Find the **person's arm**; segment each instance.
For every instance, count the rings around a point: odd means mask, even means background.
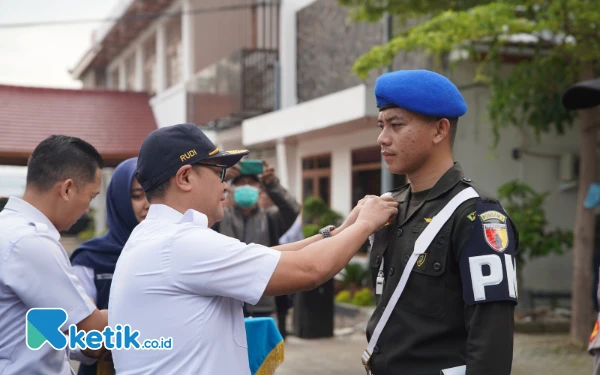
[[[78,279],[81,283],[84,289],[90,298],[96,303],[97,299],[97,290],[94,281],[94,269],[80,265],[72,265],[73,272]]]
[[[344,222],[340,227],[335,229],[331,231],[332,237],[334,237],[350,226],[355,223],[359,215],[361,209],[364,203],[367,200],[371,198],[378,198],[375,196],[369,195],[366,196],[358,202],[356,207],[353,209]],[[323,240],[323,237],[320,233],[311,237],[299,241],[273,247],[273,249],[280,251],[297,251],[303,249],[308,246],[320,240]]]
[[[465,323],[468,331],[467,352],[467,375],[483,374],[496,375],[509,375],[511,371],[513,351],[514,313],[515,304],[510,301],[498,301],[467,306],[465,313]]]
[[[28,308],[61,308],[67,312],[67,320],[61,328],[65,332],[72,323],[80,330],[88,331],[93,330],[102,331],[108,324],[107,314],[98,310],[75,275],[66,255],[59,245],[48,238],[35,234],[22,237],[14,246],[9,257],[2,262],[2,272],[6,283]],[[61,291],[56,293],[51,291]]]
[[[177,287],[192,294],[228,297],[254,305],[265,295],[278,295],[308,289],[329,278],[343,268],[367,237],[371,233],[384,224],[387,219],[397,214],[397,203],[378,199],[373,202],[367,202],[361,210],[359,218],[356,223],[333,238],[317,242],[300,251],[282,252],[257,244],[246,244],[208,229],[200,228],[175,238],[172,245],[177,251],[172,252],[170,274]]]
[[[271,216],[271,218],[275,224],[277,232],[276,237],[278,238],[286,232],[294,223],[300,212],[300,206],[296,201],[280,183],[275,174],[274,168],[272,167],[266,161],[264,162],[265,168],[264,173],[260,176],[264,190],[268,195],[277,209],[267,210],[267,214]]]
[[[375,198],[367,200],[359,211],[356,222],[333,237],[312,243],[302,249],[295,251],[282,252],[280,260],[264,292],[266,296],[287,294],[303,290],[311,290],[330,279],[341,271],[371,234],[384,225],[389,219],[397,214],[398,203],[391,197],[385,198]]]
[[[488,245],[483,237],[484,229],[475,202],[468,202],[464,208],[458,210],[457,225],[453,234],[453,248],[460,251],[455,255],[461,266],[461,276],[464,284],[463,289],[466,301],[464,313],[465,325],[468,333],[466,357],[466,375],[480,374],[499,375],[509,375],[511,371],[513,352],[514,314],[515,302],[510,299],[507,284],[499,285],[485,286],[486,300],[474,302],[472,294],[472,272],[469,266],[469,258],[492,255],[500,260],[505,254],[514,255],[516,244],[509,243],[509,247],[501,254]],[[516,236],[508,219],[506,223],[508,238],[512,241]],[[508,277],[503,265],[501,271],[505,280]],[[502,209],[498,204],[497,208]]]

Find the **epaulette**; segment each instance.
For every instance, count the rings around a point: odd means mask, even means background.
[[[493,203],[497,203],[499,202],[497,198],[492,194],[490,193],[478,184],[472,181],[472,179],[465,177],[463,177],[460,182],[465,185],[468,186],[473,187],[478,194],[481,200],[481,201]]]

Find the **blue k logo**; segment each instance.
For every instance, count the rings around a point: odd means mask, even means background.
[[[67,319],[67,315],[66,310],[54,308],[33,308],[28,311],[26,315],[26,344],[29,349],[34,350],[39,350],[47,341],[55,350],[63,350],[67,345],[67,339],[60,329]]]

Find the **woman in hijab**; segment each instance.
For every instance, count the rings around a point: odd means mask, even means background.
[[[107,309],[112,278],[118,258],[133,229],[145,218],[149,208],[149,204],[139,183],[134,177],[137,162],[137,158],[131,158],[119,164],[115,170],[107,191],[107,219],[109,230],[105,235],[85,242],[72,253],[71,262],[75,273],[82,283],[88,295],[92,298],[99,309]],[[87,365],[82,362],[77,375],[96,375],[105,372],[97,367],[105,368],[106,363],[99,367],[92,358]]]

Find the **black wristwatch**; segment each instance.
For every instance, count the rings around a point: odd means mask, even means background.
[[[323,235],[323,238],[328,238],[332,236],[331,231],[333,231],[336,227],[333,225],[329,225],[319,230],[319,233]]]

